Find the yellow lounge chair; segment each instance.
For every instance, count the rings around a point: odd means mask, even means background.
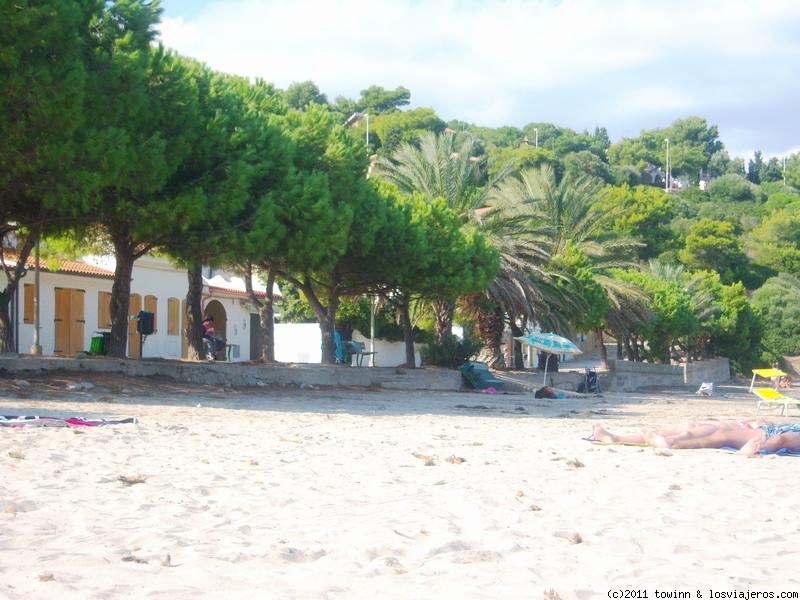
[[[776,389],[772,388],[758,388],[754,387],[757,378],[761,377],[769,379],[777,379],[786,375],[786,373],[780,370],[772,368],[773,369],[753,369],[753,376],[749,391],[753,393],[759,398],[756,409],[756,416],[758,416],[760,409],[765,405],[777,405],[781,406],[781,416],[788,416],[789,405],[793,405],[800,408],[800,398],[795,398],[787,396]]]
[[[759,398],[756,410],[756,416],[758,416],[760,410],[763,405],[781,405],[781,416],[788,416],[789,405],[793,405],[800,408],[800,398],[794,398],[786,396],[779,391],[771,388],[753,388],[752,392]]]

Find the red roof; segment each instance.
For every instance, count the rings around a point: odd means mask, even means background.
[[[217,286],[208,286],[209,293],[213,295],[222,295],[232,297],[245,298],[249,298],[248,292],[237,289],[219,287]],[[254,290],[254,295],[261,298],[266,297],[266,292]],[[273,295],[277,299],[282,298],[280,294],[276,293]]]
[[[69,273],[97,277],[110,278],[114,278],[114,272],[109,270],[94,266],[81,261],[59,259],[57,269],[49,269],[45,261],[40,260],[40,269],[44,271],[60,273]],[[13,266],[17,263],[18,257],[18,253],[6,250],[4,254],[5,263],[9,266]],[[25,265],[27,269],[35,269],[35,258],[29,256]]]

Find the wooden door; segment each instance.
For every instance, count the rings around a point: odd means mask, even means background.
[[[139,294],[130,294],[128,333],[128,350],[127,354],[129,358],[141,358],[140,347],[140,336],[137,330],[137,321],[129,317],[136,316],[142,308],[142,300]]]
[[[84,290],[74,289],[69,289],[69,323],[68,327],[69,333],[68,354],[72,355],[85,350],[84,345],[84,330],[85,326],[84,309]]]
[[[84,290],[64,288],[55,288],[54,345],[54,354],[73,355],[84,350],[84,331],[85,327],[84,310]]]
[[[54,329],[55,340],[54,341],[54,354],[66,354],[69,348],[69,321],[70,299],[69,289],[55,287],[55,306]]]

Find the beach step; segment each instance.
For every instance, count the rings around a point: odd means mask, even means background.
[[[460,372],[455,370],[432,368],[406,369],[397,367],[392,374],[381,376],[380,385],[383,389],[402,390],[414,390],[423,389],[435,391],[457,391],[461,389],[462,379]]]

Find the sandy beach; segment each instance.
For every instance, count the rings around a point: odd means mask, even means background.
[[[747,458],[716,450],[686,450],[663,456],[648,448],[593,444],[582,439],[598,421],[620,432],[695,419],[752,418],[756,401],[742,389],[722,390],[718,397],[702,398],[683,391],[608,395],[586,399],[538,400],[529,395],[398,392],[328,389],[227,389],[95,376],[0,378],[0,414],[138,418],[140,423],[88,428],[1,428],[0,441],[3,475],[0,481],[0,598],[496,598],[608,598],[614,590],[646,590],[648,595],[685,589],[709,598],[711,592],[800,592],[800,498],[797,481],[800,458],[770,456]]]

